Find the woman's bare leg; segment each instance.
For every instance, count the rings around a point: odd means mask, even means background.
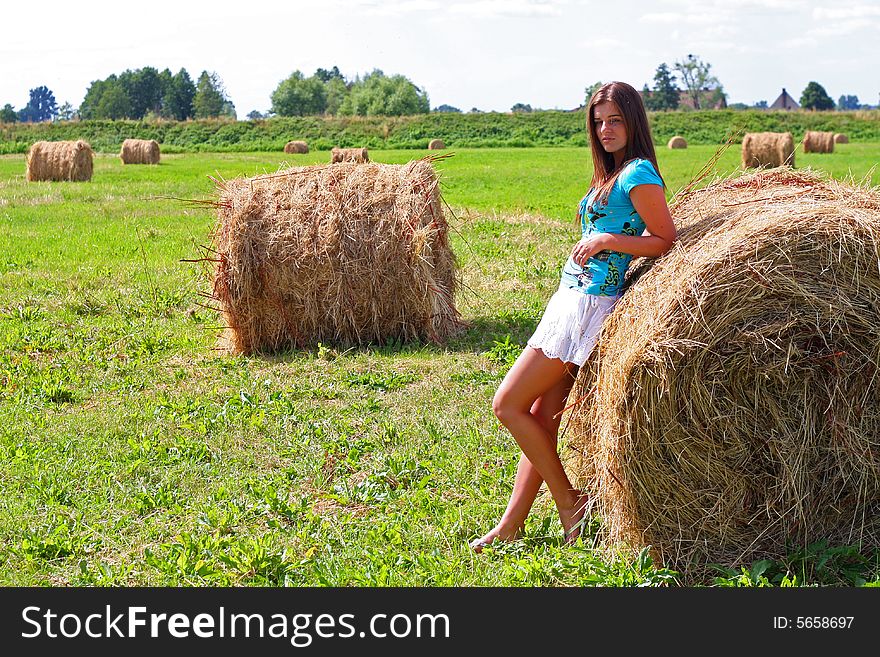
[[[511,432],[523,451],[518,466],[512,494],[504,513],[496,526],[486,534],[470,544],[478,552],[486,545],[497,539],[510,540],[516,537],[521,530],[544,480],[540,466],[536,467],[531,458],[538,460],[555,478],[553,485],[547,484],[556,502],[564,529],[567,533],[577,522],[582,514],[583,501],[581,493],[572,487],[557,454],[557,439],[561,413],[574,380],[577,367],[559,360],[547,358],[539,349],[527,348],[508,373],[495,395],[492,408],[501,421]]]

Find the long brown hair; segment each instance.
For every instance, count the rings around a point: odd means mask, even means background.
[[[602,202],[607,202],[608,196],[619,174],[628,162],[637,158],[649,160],[660,176],[655,151],[646,112],[641,96],[638,91],[627,83],[615,81],[605,84],[595,92],[589,102],[586,115],[587,130],[591,147],[593,166],[593,174],[591,185],[597,192],[596,199]],[[620,167],[615,167],[614,155],[605,151],[597,134],[594,119],[594,109],[596,105],[608,101],[614,102],[621,111],[627,136],[627,141],[623,160]]]

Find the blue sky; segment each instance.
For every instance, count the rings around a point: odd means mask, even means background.
[[[639,88],[650,83],[660,62],[671,64],[693,54],[710,64],[732,102],[773,101],[784,86],[797,101],[808,81],[819,81],[835,101],[843,94],[857,95],[861,103],[876,105],[880,102],[880,0],[302,0],[246,2],[192,2],[153,0],[144,3],[44,1],[37,4],[6,3],[1,16],[3,40],[0,44],[0,106],[10,102],[17,110],[27,103],[29,89],[45,83],[59,101],[79,106],[91,81],[143,66],[186,70],[195,78],[203,69],[218,73],[241,119],[251,110],[268,111],[272,90],[296,69],[310,76],[318,68],[337,66],[348,79],[375,69],[406,76],[428,93],[430,104],[503,111],[520,102],[547,109],[570,109],[582,103],[584,88],[597,81],[624,80]]]

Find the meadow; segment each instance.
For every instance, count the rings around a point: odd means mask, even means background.
[[[490,411],[492,394],[535,326],[578,232],[573,210],[588,184],[591,167],[587,148],[449,149],[452,156],[436,162],[463,284],[455,302],[469,329],[447,345],[395,344],[343,351],[331,345],[261,357],[229,356],[216,349],[221,321],[198,294],[209,290],[211,271],[200,263],[216,220],[212,210],[187,201],[216,199],[214,181],[277,171],[281,166],[328,162],[328,152],[166,154],[158,166],[123,166],[115,155],[97,155],[91,183],[26,183],[24,155],[0,155],[0,586],[676,586],[675,573],[648,558],[601,557],[586,540],[566,547],[552,501],[541,494],[521,540],[473,555],[466,543],[490,527],[504,509],[512,484],[519,449]],[[855,547],[817,544],[792,553],[785,562],[762,561],[719,573],[714,586],[880,584],[878,555],[861,555]],[[796,165],[879,185],[880,143],[849,143],[826,155],[797,153]],[[717,147],[696,145],[684,150],[657,150],[670,198],[712,159]],[[373,161],[402,164],[429,151],[370,149]],[[719,158],[714,173],[729,176],[740,166],[736,145]]]

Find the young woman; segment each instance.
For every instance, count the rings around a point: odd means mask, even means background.
[[[564,266],[559,288],[549,301],[539,325],[523,351],[505,377],[494,396],[493,411],[502,424],[510,431],[523,453],[519,461],[511,497],[497,525],[469,545],[477,552],[497,540],[508,541],[519,537],[540,487],[545,482],[556,504],[566,543],[577,539],[585,520],[586,495],[572,486],[557,452],[557,436],[562,412],[577,373],[595,345],[603,321],[617,300],[626,270],[633,256],[657,257],[667,252],[676,238],[676,231],[666,203],[663,180],[660,176],[647,117],[640,94],[629,84],[615,81],[598,88],[587,105],[587,129],[592,152],[593,174],[590,189],[579,205],[582,235]]]

